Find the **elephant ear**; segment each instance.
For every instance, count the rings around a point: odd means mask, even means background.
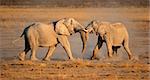
[[[68,30],[68,29],[64,23],[65,20],[61,20],[57,22],[55,28],[56,33],[60,35],[64,35],[69,36],[70,34]]]
[[[70,32],[68,33],[73,33],[74,31],[74,22],[75,22],[73,18],[67,18],[64,22],[64,24],[68,30]]]
[[[101,22],[98,27],[98,32],[102,34],[109,33],[110,31],[110,23],[108,22]]]
[[[70,18],[66,18],[68,19],[65,19],[64,23],[66,26],[67,27],[71,25],[73,25],[73,20],[75,19]]]
[[[99,22],[95,20],[91,23],[93,24],[93,28],[95,32],[98,32],[99,24]]]
[[[111,31],[111,26],[113,26],[109,23],[106,23],[106,25],[105,29],[106,33],[110,33]]]

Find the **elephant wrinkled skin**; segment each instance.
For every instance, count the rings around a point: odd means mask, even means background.
[[[124,48],[128,54],[129,59],[133,58],[132,57],[132,54],[129,48],[129,36],[127,30],[123,24],[121,23],[114,23],[112,24],[108,22],[100,22],[96,20],[94,20],[90,22],[86,28],[87,31],[88,29],[88,32],[93,32],[91,33],[95,32],[98,36],[98,41],[93,51],[93,57],[92,55],[91,59],[95,59],[97,58],[96,56],[98,52],[102,46],[103,42],[105,42],[107,47],[108,52],[108,56],[111,57],[112,57],[113,52],[114,53],[117,53],[118,48],[120,48],[122,44],[124,47]]]
[[[25,28],[23,34],[22,32],[21,38],[24,34],[25,44],[25,49],[20,53],[19,54],[19,59],[23,61],[24,59],[25,61],[25,57],[28,51],[31,50],[31,60],[39,60],[36,57],[36,51],[38,47],[49,47],[48,51],[44,59],[42,60],[49,60],[49,59],[54,51],[58,43],[60,43],[62,45],[69,57],[69,59],[74,60],[74,58],[73,58],[71,50],[69,41],[68,40],[68,36],[69,36],[77,32],[80,32],[81,38],[83,42],[83,48],[82,52],[86,50],[84,49],[86,45],[85,44],[87,40],[86,39],[85,34],[87,33],[83,26],[79,23],[73,18],[64,18],[62,19],[61,19],[55,22],[53,22],[49,24],[45,24],[38,22],[31,24],[27,27]]]

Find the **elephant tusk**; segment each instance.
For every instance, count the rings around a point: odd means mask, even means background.
[[[87,33],[88,33],[88,30],[84,29],[82,30]]]
[[[96,35],[99,35],[98,31],[97,33],[96,31]]]

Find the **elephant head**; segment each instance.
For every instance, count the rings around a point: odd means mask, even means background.
[[[94,20],[92,21],[87,25],[86,30],[91,33],[97,32],[98,28],[98,21]]]
[[[105,34],[109,32],[110,32],[110,25],[111,27],[110,23],[106,22],[101,22],[94,20],[90,22],[86,28],[87,31],[91,33],[94,33],[95,31],[96,35],[100,35],[103,40],[105,35]]]
[[[81,33],[80,34],[83,45],[82,53],[86,52],[85,51],[86,44],[87,40],[87,30],[85,30],[84,26],[83,26],[77,21],[73,18],[62,18],[64,19],[59,19],[61,20],[57,21],[55,28],[56,33],[60,35],[64,35],[69,36],[77,32]]]

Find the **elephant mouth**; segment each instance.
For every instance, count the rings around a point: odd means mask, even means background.
[[[102,37],[102,40],[104,40],[104,37]]]
[[[101,39],[104,40],[105,40],[105,36],[104,35],[100,35]]]
[[[88,32],[92,34],[96,31],[91,30],[93,31]]]
[[[96,31],[96,35],[99,35],[98,31],[97,33]]]
[[[73,31],[68,32],[70,33],[70,35],[74,34],[76,32]]]
[[[101,35],[102,40],[105,40],[106,36],[107,33],[99,33],[100,37]]]

